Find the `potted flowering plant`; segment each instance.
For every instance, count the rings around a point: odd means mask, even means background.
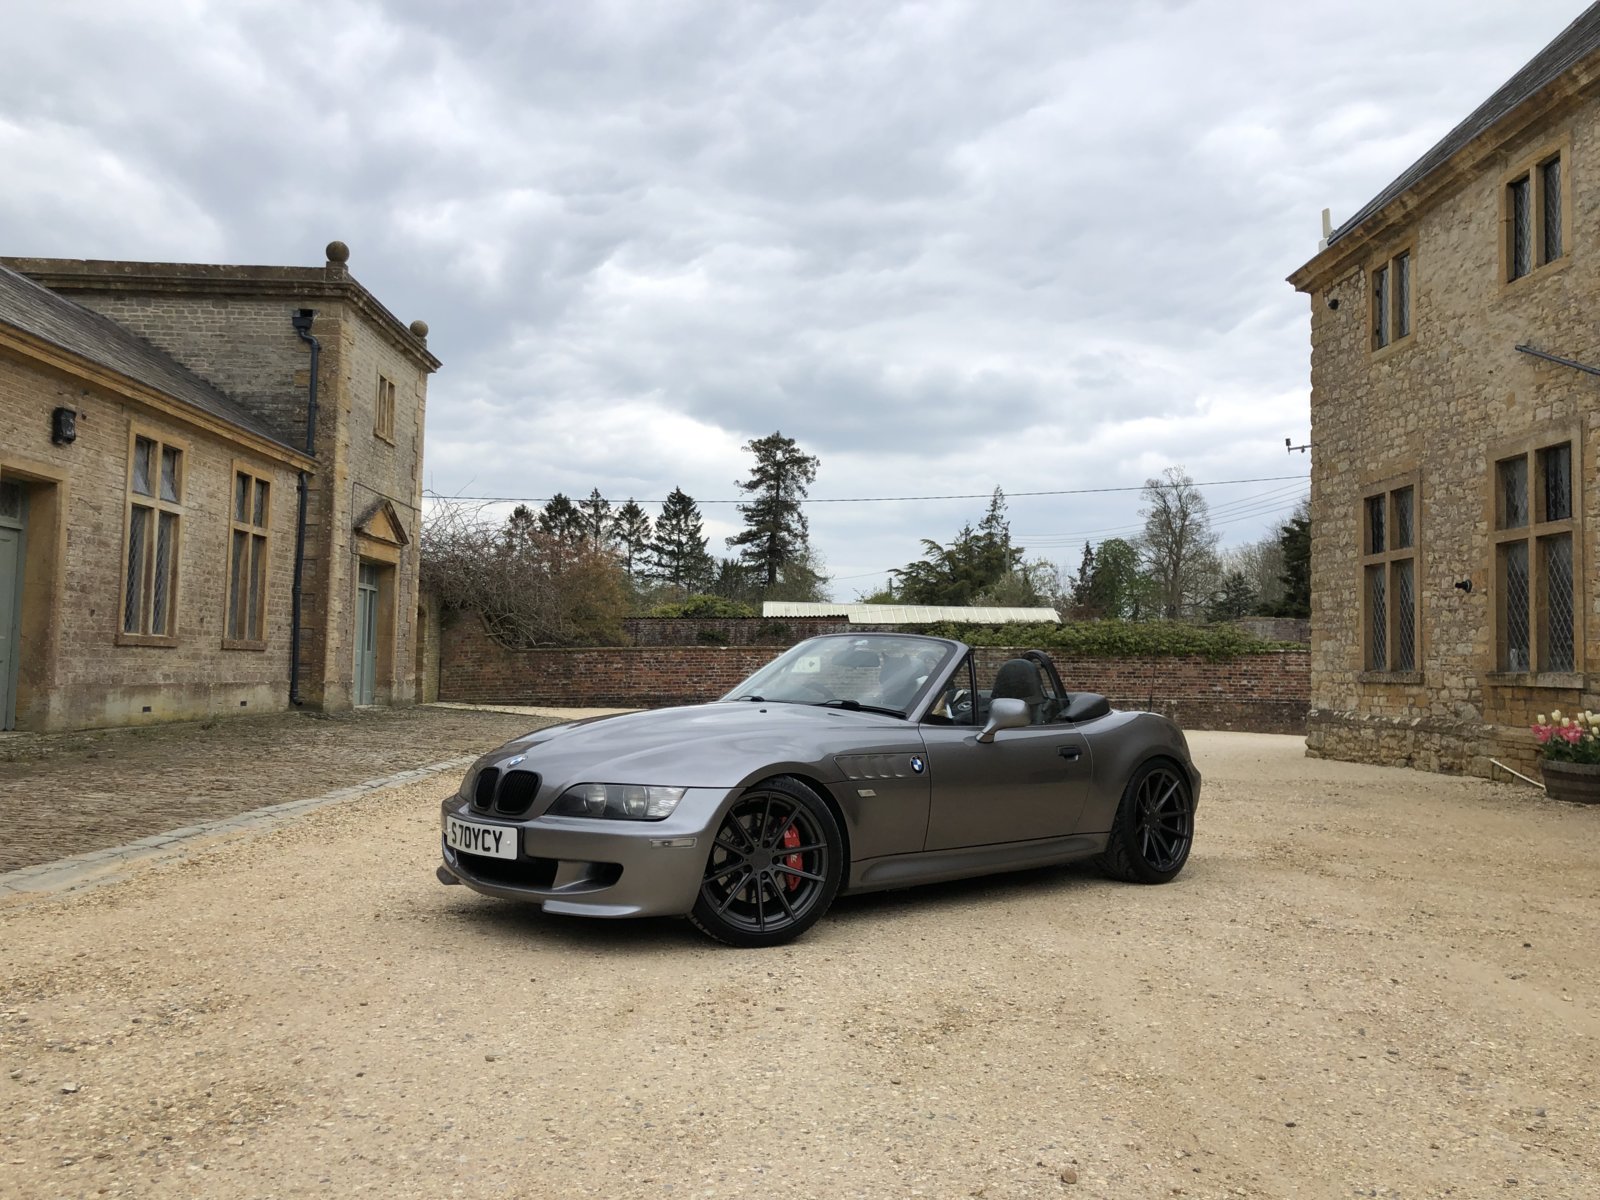
[[[1540,747],[1540,764],[1547,792],[1552,798],[1589,803],[1600,803],[1600,714],[1586,710],[1573,716],[1565,716],[1558,710],[1553,710],[1548,717],[1540,713],[1531,729]]]

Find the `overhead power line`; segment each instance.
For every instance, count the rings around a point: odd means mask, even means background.
[[[873,503],[971,499],[989,499],[993,490],[981,493],[859,497],[805,498],[801,503],[814,504]],[[1183,485],[1156,482],[1137,485],[1033,491],[1005,492],[1006,500],[1031,497],[1082,495],[1145,491],[1150,487],[1165,488]],[[553,497],[450,495],[426,489],[424,495],[434,500],[500,503],[545,504]],[[1187,485],[1198,488],[1262,482],[1276,482],[1290,480],[1305,482],[1309,478],[1306,474],[1192,482]],[[694,499],[697,505],[751,503],[748,497],[727,499]],[[635,501],[644,504],[663,504],[664,500]]]

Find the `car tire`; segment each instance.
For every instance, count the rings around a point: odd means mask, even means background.
[[[1106,848],[1100,859],[1103,870],[1114,879],[1145,884],[1169,883],[1181,872],[1192,846],[1195,809],[1192,784],[1183,768],[1169,759],[1155,759],[1141,765],[1131,777],[1120,801]]]
[[[779,776],[747,789],[730,808],[715,833],[697,900],[689,916],[693,924],[709,937],[734,947],[751,948],[779,945],[803,934],[828,910],[840,887],[844,868],[843,836],[831,811],[810,788],[794,779]]]

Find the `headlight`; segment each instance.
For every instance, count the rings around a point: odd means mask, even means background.
[[[645,820],[661,820],[671,815],[686,792],[687,788],[635,785],[589,783],[575,786],[564,793],[548,810],[549,814],[598,818]]]
[[[481,762],[472,765],[466,773],[458,790],[457,797],[462,800],[468,801],[472,799],[477,779],[481,772],[482,766]]]

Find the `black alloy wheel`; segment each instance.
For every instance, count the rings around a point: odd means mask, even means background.
[[[1193,791],[1186,773],[1172,761],[1158,759],[1143,765],[1133,775],[1124,792],[1101,863],[1109,875],[1125,881],[1152,884],[1165,883],[1178,876],[1190,853],[1194,829]]]
[[[839,890],[843,867],[843,841],[833,814],[810,789],[797,781],[780,777],[757,785],[738,798],[717,830],[691,920],[706,934],[726,944],[744,948],[778,945],[800,935],[825,913]]]

